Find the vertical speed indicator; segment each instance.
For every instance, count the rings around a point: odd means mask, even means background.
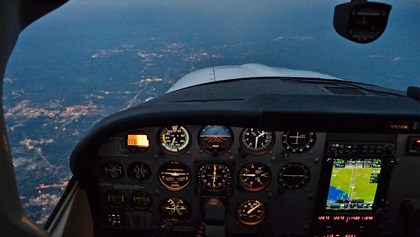
[[[269,167],[261,163],[251,163],[244,165],[240,170],[238,176],[240,186],[246,190],[252,192],[257,192],[262,190],[266,188],[269,184],[271,180],[271,172]]]

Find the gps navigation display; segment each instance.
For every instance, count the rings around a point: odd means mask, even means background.
[[[326,206],[326,210],[372,210],[378,185],[378,179],[381,169],[382,159],[347,159],[335,158],[333,164]]]

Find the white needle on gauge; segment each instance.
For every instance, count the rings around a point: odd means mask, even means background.
[[[298,144],[299,134],[299,132],[297,132],[295,144]]]
[[[254,207],[247,211],[247,214],[250,214],[262,204],[258,204],[258,205]]]
[[[167,174],[173,176],[187,175],[185,174],[187,173],[182,173],[170,172],[162,172],[162,174]]]
[[[297,175],[287,174],[283,174],[283,176],[290,177],[304,177],[304,175]]]
[[[264,130],[261,134],[260,131],[258,136],[256,136],[255,141],[255,149],[257,149],[258,143],[259,138],[265,134]]]
[[[242,176],[249,177],[254,177],[257,175],[255,174],[242,174]]]
[[[216,165],[214,164],[213,180],[213,187],[215,187],[215,183],[216,179],[217,175],[216,177],[217,174],[216,169]]]

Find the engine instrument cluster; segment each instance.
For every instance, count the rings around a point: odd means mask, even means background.
[[[88,194],[90,202],[96,213],[101,213],[99,220],[95,220],[97,228],[106,229],[152,230],[163,221],[168,221],[174,225],[174,231],[187,234],[195,233],[205,224],[220,222],[225,226],[226,233],[235,234],[258,234],[263,223],[268,223],[275,233],[287,233],[292,226],[301,225],[301,235],[312,232],[324,233],[325,221],[321,218],[333,218],[337,215],[345,213],[363,218],[367,218],[373,215],[369,211],[377,210],[382,205],[378,200],[384,196],[387,181],[382,174],[389,172],[391,168],[390,161],[395,153],[396,145],[392,138],[376,146],[374,154],[369,153],[374,145],[363,142],[336,142],[337,138],[344,139],[341,135],[303,131],[268,131],[256,128],[231,127],[222,125],[189,126],[172,125],[168,126],[139,128],[115,134],[97,150],[92,169],[92,190],[99,190]],[[223,211],[217,221],[207,215],[218,208]],[[358,136],[350,136],[347,140],[356,141]]]

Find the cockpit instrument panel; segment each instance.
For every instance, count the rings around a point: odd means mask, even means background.
[[[191,237],[203,227],[203,223],[222,223],[227,234],[251,236],[260,232],[262,227],[268,225],[279,236],[290,232],[292,227],[296,235],[323,235],[329,232],[328,226],[333,223],[336,228],[351,228],[362,225],[368,230],[381,223],[379,214],[386,208],[386,194],[397,153],[406,152],[406,147],[399,148],[397,140],[407,140],[407,136],[400,138],[396,135],[384,134],[348,134],[340,133],[272,131],[255,128],[238,127],[223,125],[172,125],[168,126],[144,127],[135,128],[112,135],[97,150],[92,161],[90,184],[88,195],[93,213],[101,213],[94,216],[95,230],[99,235],[107,236],[108,231],[135,230],[152,231],[164,221],[172,223],[175,232]],[[211,216],[214,210],[225,218],[218,220]],[[142,140],[128,143],[128,138]],[[137,144],[147,144],[146,137],[148,142],[147,149]],[[217,203],[217,209],[209,203]]]

